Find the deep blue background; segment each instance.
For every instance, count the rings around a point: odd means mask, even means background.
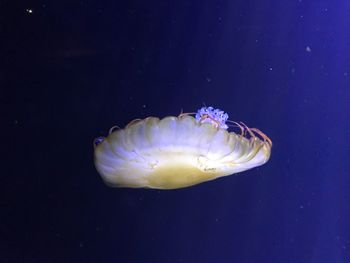
[[[0,1],[0,109],[2,128],[0,247],[0,262],[221,262],[350,263],[350,181],[349,176],[350,136],[350,1],[265,0],[215,1],[87,1]],[[106,134],[112,125],[123,126],[133,119],[152,115],[161,117],[195,111],[204,104],[227,110],[232,120],[243,121],[252,127],[257,127],[269,135],[274,144],[270,161],[264,166],[236,175],[184,189],[168,191],[137,189],[113,189],[105,186],[93,165],[93,138]]]

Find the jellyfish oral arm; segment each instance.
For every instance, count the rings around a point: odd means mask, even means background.
[[[213,127],[226,129],[229,127],[225,124],[228,119],[228,114],[223,111],[219,109],[215,109],[212,107],[202,107],[202,108],[198,110],[195,116],[195,119],[200,123],[210,123],[215,126]]]

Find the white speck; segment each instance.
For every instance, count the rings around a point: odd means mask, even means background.
[[[305,207],[302,205],[300,205],[300,209],[303,209]]]
[[[304,18],[304,16],[302,15],[300,15],[300,18]]]
[[[207,77],[206,78],[207,82],[211,82],[211,78]]]
[[[142,105],[143,108],[146,108],[146,105]]]
[[[311,52],[311,50],[310,46],[306,46],[305,50],[307,51],[305,52]]]
[[[271,71],[274,69],[271,67],[268,69]]]
[[[348,72],[344,72],[343,74],[344,76],[348,76]]]
[[[30,14],[34,13],[33,12],[33,9],[26,9],[26,12]]]
[[[327,12],[328,10],[328,8],[325,8],[324,11]]]

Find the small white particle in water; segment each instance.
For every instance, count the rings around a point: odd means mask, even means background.
[[[211,82],[211,78],[206,77],[207,82]]]
[[[274,69],[271,67],[268,69],[271,71]]]
[[[344,72],[343,76],[344,74],[344,76],[348,76],[348,72]]]
[[[303,209],[305,207],[302,205],[300,205],[300,209]]]
[[[143,108],[146,108],[146,105],[142,105]]]
[[[33,12],[33,9],[26,9],[26,12],[30,14],[34,13]]]
[[[308,46],[307,45],[305,49],[307,52],[311,52],[311,48]]]

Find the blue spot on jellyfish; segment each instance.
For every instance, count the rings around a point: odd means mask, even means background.
[[[174,189],[187,187],[247,170],[262,165],[267,162],[271,154],[272,142],[264,133],[255,128],[250,128],[244,124],[228,120],[228,114],[221,110],[210,107],[203,107],[195,113],[182,113],[177,117],[171,116],[161,119],[154,117],[133,120],[123,129],[113,127],[106,138],[102,137],[96,138],[94,142],[94,160],[96,169],[108,185],[119,187],[166,189]],[[231,127],[237,127],[240,132],[227,131]]]

